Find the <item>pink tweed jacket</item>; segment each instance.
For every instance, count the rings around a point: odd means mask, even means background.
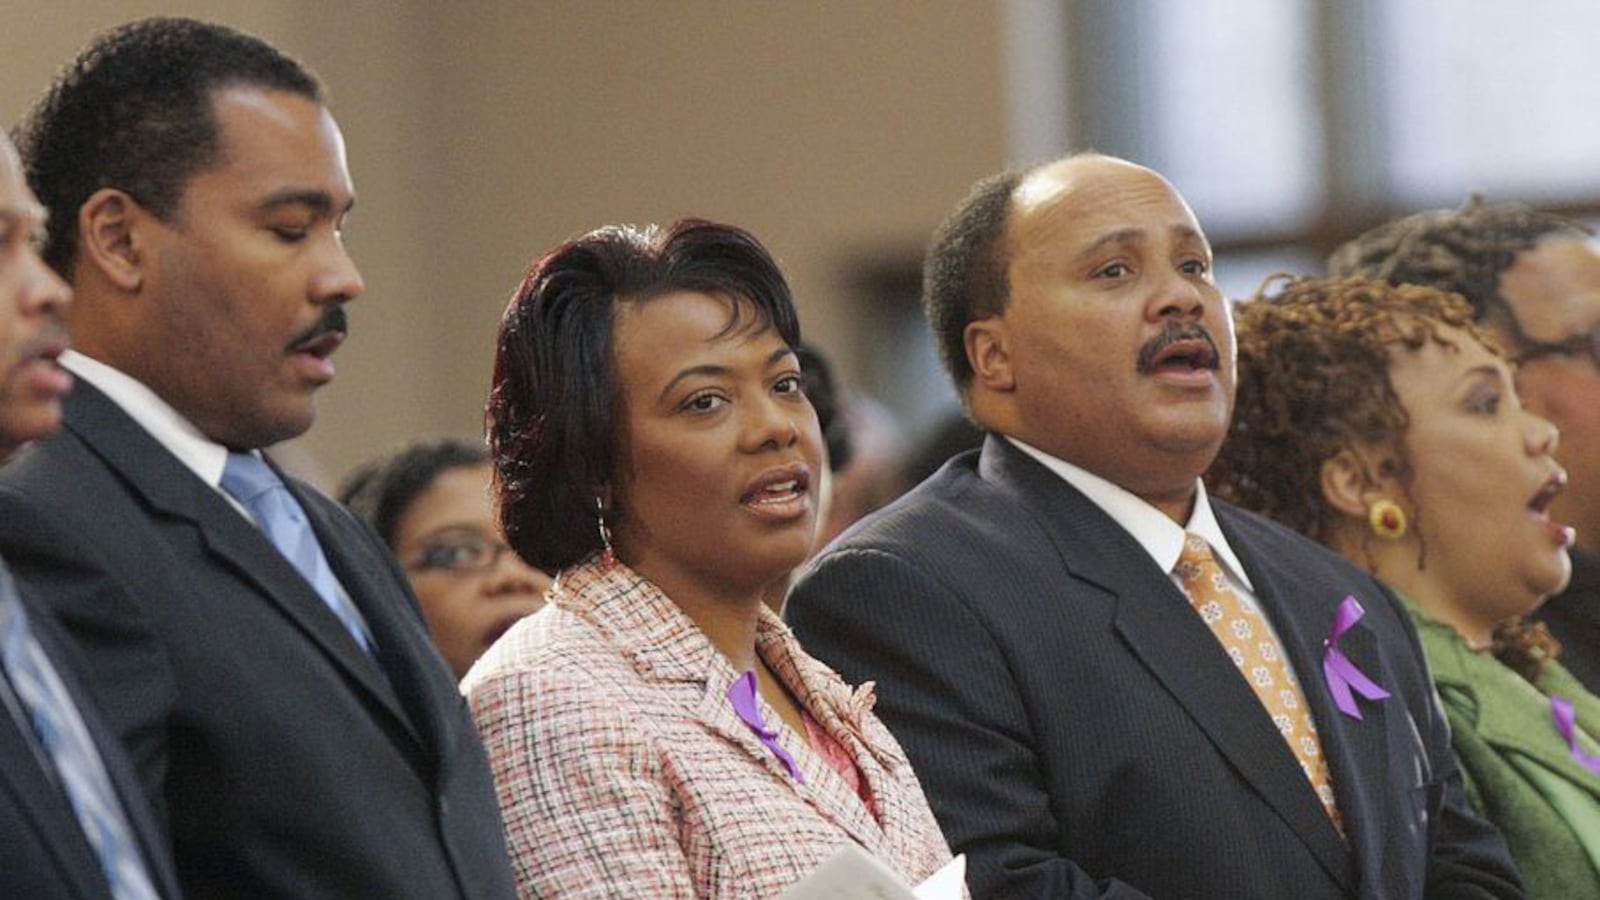
[[[476,665],[463,684],[489,753],[521,897],[774,898],[852,840],[916,884],[949,859],[949,851],[902,749],[871,711],[871,685],[852,692],[832,671],[803,653],[786,625],[763,609],[756,650],[812,717],[853,756],[881,818],[876,819],[846,782],[763,702],[763,717],[780,728],[779,744],[794,757],[806,780],[800,785],[737,716],[725,695],[738,673],[693,624],[659,589],[620,563],[607,568],[592,560],[561,573],[544,609],[515,626]]]

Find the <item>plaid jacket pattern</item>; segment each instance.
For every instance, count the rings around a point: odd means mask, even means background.
[[[763,702],[763,716],[780,728],[779,742],[798,762],[806,783],[799,784],[738,718],[725,695],[738,673],[662,591],[619,562],[607,568],[593,559],[561,573],[545,609],[515,625],[480,661],[463,683],[491,760],[521,897],[773,898],[852,840],[915,884],[951,857],[913,771],[896,741],[871,711],[872,685],[851,691],[830,669],[803,653],[782,620],[763,609],[756,650],[818,724],[853,757],[880,813],[876,820],[849,785]]]

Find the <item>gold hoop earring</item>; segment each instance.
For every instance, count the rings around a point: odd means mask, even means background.
[[[1405,513],[1398,503],[1387,498],[1383,498],[1374,502],[1369,508],[1368,521],[1373,534],[1385,540],[1397,541],[1404,537],[1407,531],[1407,521]]]
[[[609,568],[615,564],[616,560],[613,548],[611,531],[606,522],[603,500],[597,495],[595,499],[598,532],[602,543],[601,563],[604,567]]]

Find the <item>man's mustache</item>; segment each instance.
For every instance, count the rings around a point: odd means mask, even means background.
[[[1220,353],[1213,338],[1205,327],[1198,323],[1185,323],[1169,320],[1164,325],[1162,331],[1148,341],[1141,347],[1137,362],[1137,371],[1141,374],[1148,374],[1152,371],[1155,360],[1166,348],[1177,342],[1199,340],[1204,342],[1209,348],[1209,361],[1205,368],[1216,370],[1220,362]]]
[[[347,315],[342,305],[334,305],[327,309],[314,325],[298,336],[292,343],[291,347],[299,347],[315,340],[328,333],[337,333],[343,336],[348,334]]]

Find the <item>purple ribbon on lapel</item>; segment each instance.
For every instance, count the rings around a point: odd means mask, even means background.
[[[1346,715],[1359,720],[1364,718],[1352,693],[1358,693],[1367,700],[1376,701],[1386,699],[1391,695],[1364,674],[1337,646],[1342,636],[1364,616],[1365,610],[1353,596],[1347,596],[1338,608],[1332,630],[1324,643],[1324,674],[1337,707]]]
[[[1600,777],[1600,756],[1592,756],[1584,752],[1579,745],[1575,729],[1575,710],[1571,701],[1552,694],[1550,702],[1552,716],[1559,732],[1568,743],[1573,759],[1594,774]]]
[[[727,691],[727,697],[739,718],[778,759],[797,782],[805,784],[805,779],[795,760],[777,741],[777,729],[769,727],[760,711],[757,696],[755,672],[751,669],[735,679]]]

